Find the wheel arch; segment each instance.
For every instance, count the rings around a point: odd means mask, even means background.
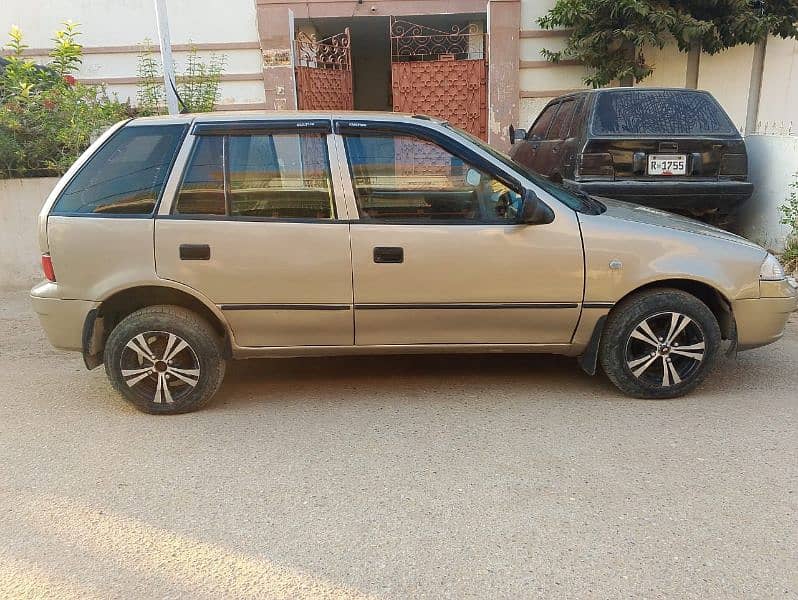
[[[712,286],[704,282],[681,278],[669,278],[649,282],[629,291],[615,303],[612,310],[621,305],[629,298],[642,292],[659,289],[678,289],[694,296],[706,304],[715,317],[721,330],[722,339],[732,341],[734,348],[737,342],[737,331],[731,303],[724,294]],[[602,317],[597,322],[587,347],[579,359],[579,364],[586,373],[594,375],[597,367],[598,351],[607,317]]]
[[[229,358],[232,354],[231,342],[227,323],[217,308],[189,291],[174,286],[147,283],[117,290],[102,300],[98,307],[87,315],[83,330],[83,357],[87,368],[92,369],[102,364],[104,347],[109,334],[120,321],[135,311],[148,306],[161,305],[175,305],[191,310],[207,321],[224,342],[225,358]]]
[[[633,289],[623,296],[614,306],[618,306],[628,298],[642,292],[658,289],[678,289],[694,296],[706,304],[715,317],[719,325],[723,339],[735,341],[736,337],[736,328],[730,300],[718,289],[704,282],[691,279],[679,278],[670,278],[650,282]]]

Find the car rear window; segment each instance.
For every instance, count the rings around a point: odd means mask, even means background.
[[[124,127],[112,136],[88,161],[66,187],[54,205],[51,214],[105,214],[148,215],[152,214],[186,128],[184,125],[146,125]]]
[[[735,127],[723,110],[713,97],[706,93],[682,90],[640,90],[619,91],[601,93],[598,97],[592,127],[593,134],[602,135],[734,135],[738,133]]]

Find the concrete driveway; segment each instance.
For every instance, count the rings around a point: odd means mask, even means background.
[[[484,356],[263,360],[232,364],[218,398],[203,412],[175,417],[152,417],[134,411],[113,394],[102,369],[86,372],[78,355],[51,350],[29,310],[25,291],[0,296],[0,597],[117,598],[798,598],[798,324],[778,344],[725,360],[710,382],[687,399],[657,402],[622,398],[604,378],[583,376],[573,360],[548,357]]]

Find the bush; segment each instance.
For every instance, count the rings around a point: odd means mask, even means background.
[[[785,244],[785,249],[781,257],[784,268],[787,272],[792,273],[798,271],[798,173],[796,173],[794,182],[788,186],[792,189],[786,203],[779,208],[782,214],[781,223],[790,227],[790,231],[787,236]]]
[[[77,82],[74,75],[82,63],[82,47],[75,41],[79,33],[76,23],[67,22],[55,35],[49,64],[42,66],[22,57],[26,47],[20,28],[12,27],[9,41],[4,47],[12,51],[0,73],[0,178],[21,177],[54,176],[62,174],[90,144],[95,134],[110,125],[131,115],[133,111],[129,105],[108,96],[103,86],[85,85]]]
[[[220,79],[226,64],[227,55],[212,54],[207,61],[199,56],[196,47],[192,45],[182,74],[177,75],[177,86],[178,102],[182,113],[212,112],[220,94],[219,89]],[[145,40],[139,53],[137,71],[141,80],[137,94],[137,106],[140,114],[147,115],[165,114],[165,101],[164,82],[160,63],[156,58],[150,40]]]

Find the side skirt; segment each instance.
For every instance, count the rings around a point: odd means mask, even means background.
[[[234,359],[261,358],[269,357],[276,358],[331,356],[366,355],[436,354],[460,354],[464,353],[475,354],[508,353],[522,354],[527,353],[537,353],[556,354],[568,356],[577,356],[583,349],[570,344],[403,344],[399,345],[324,346],[259,347],[233,347],[233,355]]]

